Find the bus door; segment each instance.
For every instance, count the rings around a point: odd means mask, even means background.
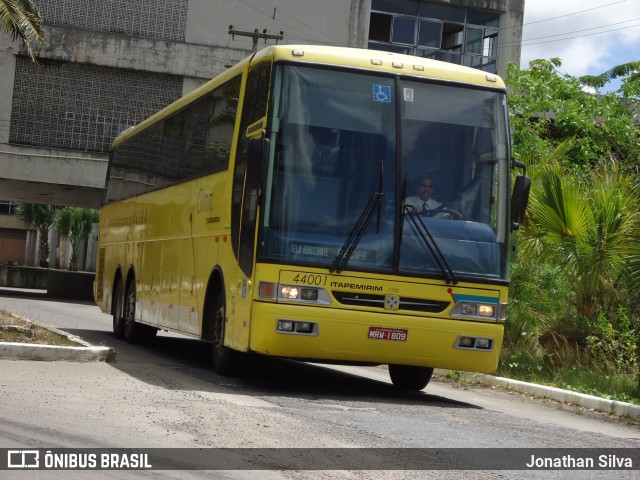
[[[245,90],[245,95],[239,132],[239,138],[233,180],[231,234],[233,250],[238,266],[231,278],[225,274],[228,292],[226,313],[229,320],[226,331],[226,341],[228,345],[243,351],[248,346],[253,286],[252,278],[255,255],[255,245],[258,201],[259,165],[248,161],[248,147],[250,138],[261,136],[266,124],[271,72],[271,63],[263,63],[256,66],[249,72]]]

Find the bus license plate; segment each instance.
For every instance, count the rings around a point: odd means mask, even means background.
[[[404,329],[400,329],[379,327],[370,327],[368,337],[370,339],[388,340],[395,341],[406,341],[408,334],[408,330]]]

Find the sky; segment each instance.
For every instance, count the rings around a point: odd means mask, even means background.
[[[525,0],[525,6],[521,62],[521,68],[528,68],[530,61],[534,59],[547,59],[558,57],[562,60],[561,72],[572,76],[593,75],[601,74],[618,65],[632,61],[640,61],[640,0]]]

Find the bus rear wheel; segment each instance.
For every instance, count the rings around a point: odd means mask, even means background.
[[[425,367],[401,365],[389,364],[389,372],[391,380],[394,386],[400,390],[413,391],[419,391],[425,388],[428,384],[432,376],[434,369],[429,367]]]
[[[136,289],[134,280],[129,282],[124,300],[123,316],[124,318],[124,339],[129,343],[133,344],[146,342],[154,338],[157,332],[157,328],[135,322]]]
[[[116,286],[112,302],[113,330],[115,338],[120,339],[124,339],[124,330],[123,301],[123,291],[122,282],[118,279]]]

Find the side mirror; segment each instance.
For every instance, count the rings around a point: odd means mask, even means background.
[[[514,231],[519,229],[520,225],[524,219],[528,203],[529,195],[531,186],[531,182],[530,178],[524,175],[518,175],[515,180],[510,204],[511,214],[511,230]]]

